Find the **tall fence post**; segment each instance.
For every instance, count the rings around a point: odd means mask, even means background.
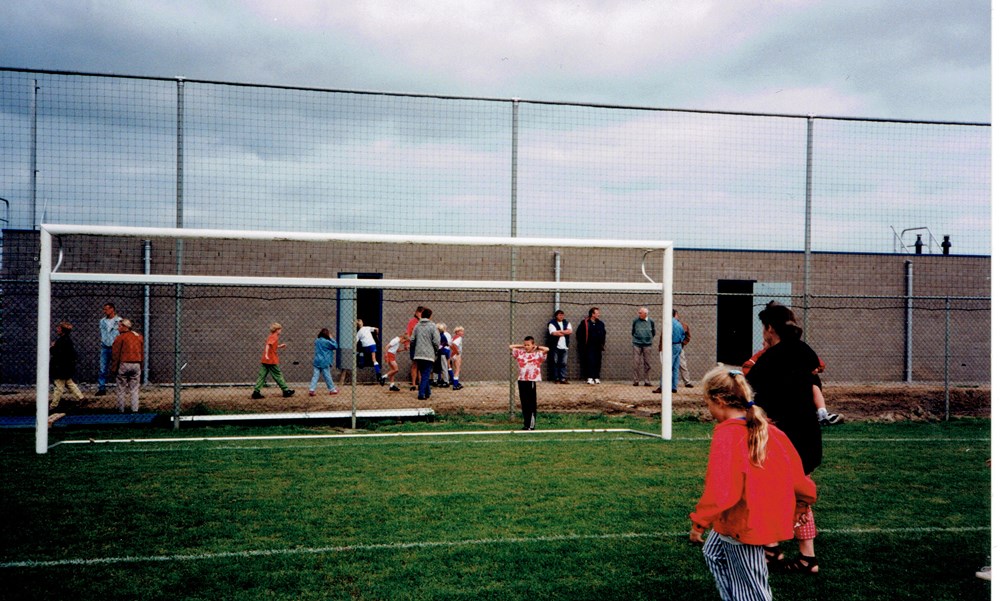
[[[512,98],[511,146],[511,215],[510,234],[512,238],[517,237],[517,187],[518,165],[518,122],[519,98]],[[514,367],[514,361],[509,355],[508,359],[509,367],[508,371],[509,391],[509,415],[513,417],[515,410],[515,379],[512,375]],[[515,308],[516,298],[516,291],[512,289],[509,293],[509,334],[508,339],[511,344],[515,341],[514,327],[516,314]],[[510,277],[512,281],[516,279],[516,265],[518,257],[517,246],[512,246],[511,251]]]
[[[903,379],[905,383],[912,383],[912,341],[913,319],[913,262],[907,259],[904,263],[905,308],[904,317],[904,360]]]
[[[177,81],[176,180],[176,228],[184,228],[183,208],[184,176],[184,79],[177,77]],[[173,427],[176,431],[180,426],[181,394],[181,372],[184,367],[182,363],[181,348],[182,324],[181,318],[182,304],[182,284],[175,284],[174,359]],[[176,258],[176,272],[179,276],[182,272],[183,240],[179,238],[175,241]]]
[[[950,365],[950,297],[945,297],[945,324],[944,347],[944,389],[945,411],[945,421],[950,420],[950,373],[949,369]]]
[[[803,309],[802,314],[803,340],[808,341],[808,323],[810,287],[811,249],[812,182],[813,162],[813,139],[814,115],[808,115],[807,122],[806,157],[804,222],[803,289]]]

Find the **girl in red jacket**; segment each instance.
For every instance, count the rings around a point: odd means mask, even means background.
[[[711,414],[717,422],[711,443],[704,492],[694,511],[689,515],[693,523],[688,537],[693,543],[704,543],[703,552],[722,599],[771,599],[764,546],[792,538],[794,525],[816,498],[816,486],[804,473],[800,458],[785,434],[768,422],[762,409],[754,405],[752,390],[740,370],[720,366],[707,373],[702,382],[706,401]],[[707,528],[713,529],[705,541],[702,536]]]

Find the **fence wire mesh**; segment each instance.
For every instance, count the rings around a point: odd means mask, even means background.
[[[805,322],[807,339],[827,362],[830,381],[986,384],[990,378],[990,125],[749,114],[259,86],[239,83],[0,69],[0,183],[3,283],[0,349],[6,358],[0,380],[8,401],[34,382],[33,347],[39,223],[352,233],[673,240],[677,250],[673,302],[694,334],[685,352],[694,379],[718,361],[735,362],[759,345],[755,308],[773,298],[790,304]],[[344,323],[348,304],[336,291],[59,285],[52,321],[71,320],[79,353],[78,376],[89,396],[96,380],[97,324],[103,303],[113,302],[136,323],[149,323],[149,390],[171,389],[180,365],[187,392],[217,384],[251,411],[246,389],[268,322],[281,321],[289,344],[281,359],[300,396],[311,380],[310,349],[319,328]],[[556,305],[578,326],[590,306],[602,306],[609,326],[608,382],[623,382],[620,399],[646,398],[632,388],[630,326],[638,306],[657,303],[643,295],[517,294],[511,298],[476,292],[381,291],[378,311],[383,339],[399,333],[416,304],[438,304],[442,322],[468,326],[469,354],[460,394],[472,400],[476,382],[510,383],[506,346],[529,333],[541,337]],[[394,266],[449,278],[511,277],[509,259],[447,253],[419,265],[369,247],[354,249],[358,261],[251,244],[211,264],[210,272],[287,276],[290,264],[328,273],[387,278]],[[536,260],[548,279],[586,272],[590,278],[617,281],[641,278],[634,261],[624,265],[597,255],[559,262],[551,253]],[[140,241],[78,249],[76,259],[116,273],[141,273],[145,265]],[[154,253],[153,268],[170,272],[179,258],[161,245]],[[204,250],[189,241],[182,252],[186,270]],[[387,390],[375,385],[363,389],[385,399],[371,404],[394,404]],[[197,412],[198,400],[182,397],[181,406]],[[580,378],[570,349],[570,375]],[[178,302],[184,319],[175,335]],[[405,357],[398,382],[408,378]],[[491,394],[506,402],[506,389]]]

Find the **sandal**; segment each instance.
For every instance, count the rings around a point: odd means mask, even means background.
[[[764,549],[766,563],[768,567],[769,572],[777,572],[784,571],[787,560],[779,546],[765,546]]]
[[[801,555],[793,561],[789,561],[784,564],[784,572],[794,573],[817,574],[819,570],[817,558],[814,556],[807,556]]]

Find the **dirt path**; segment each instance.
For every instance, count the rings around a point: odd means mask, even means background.
[[[257,402],[249,398],[250,386],[204,387],[185,388],[181,394],[182,413],[259,413],[301,411],[323,411],[359,409],[382,409],[428,407],[439,413],[465,412],[474,414],[504,412],[510,409],[510,386],[506,383],[468,382],[461,391],[434,388],[430,401],[418,401],[407,385],[399,392],[389,392],[387,388],[369,384],[342,388],[340,394],[330,397],[322,388],[316,397],[309,397],[304,383],[292,383],[298,390],[293,397],[283,399],[276,388],[265,389],[265,399]],[[843,414],[847,420],[899,421],[904,420],[939,420],[945,417],[945,394],[942,386],[922,384],[826,384],[824,390],[829,411]],[[646,387],[634,387],[629,383],[603,383],[598,386],[575,383],[560,385],[544,382],[539,387],[539,407],[541,412],[580,412],[656,416],[661,412],[661,396]],[[953,387],[947,400],[951,417],[990,417],[990,387],[981,385]],[[673,414],[708,417],[699,387],[682,389],[672,396]],[[34,411],[33,390],[0,392],[0,415],[31,415]],[[142,411],[171,412],[175,401],[172,387],[150,386],[141,391]],[[116,411],[114,393],[101,397],[89,394],[82,404],[68,408],[80,412]]]

